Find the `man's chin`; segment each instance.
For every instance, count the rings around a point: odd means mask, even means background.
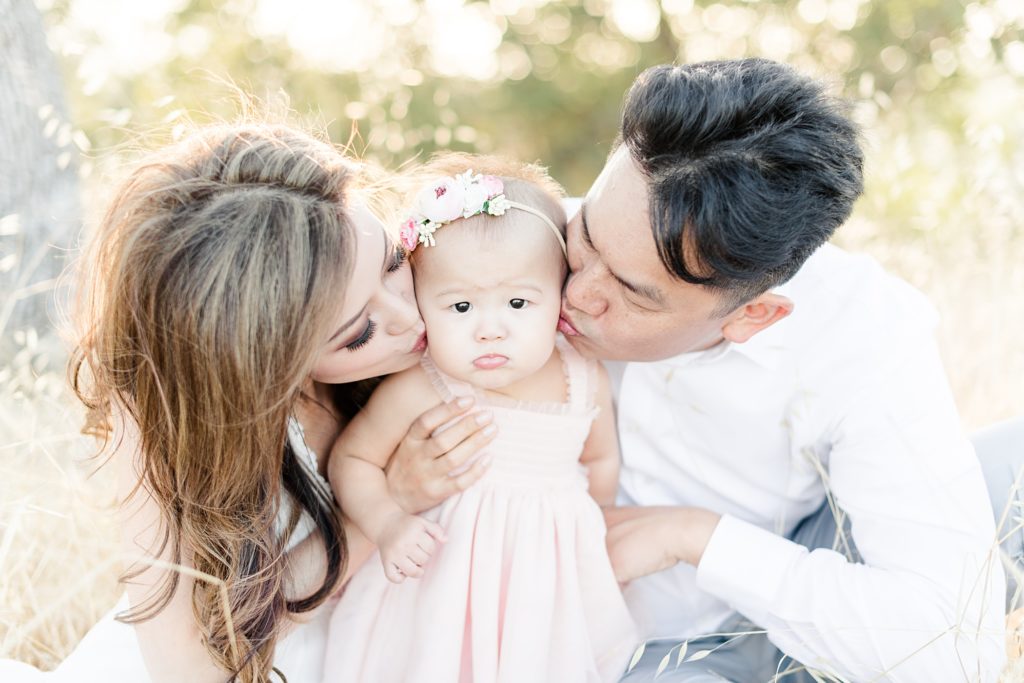
[[[565,338],[573,347],[578,353],[587,358],[596,359],[600,360],[601,356],[598,350],[588,338],[577,332],[575,335],[563,334]]]

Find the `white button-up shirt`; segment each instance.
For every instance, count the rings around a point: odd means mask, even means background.
[[[651,363],[608,364],[616,387],[622,454],[620,504],[698,506],[723,514],[697,569],[684,564],[633,582],[625,589],[628,602],[647,637],[681,639],[714,632],[736,609],[760,626],[783,652],[806,664],[855,681],[885,679],[910,681],[993,680],[1004,660],[1003,629],[1004,582],[989,499],[977,459],[962,430],[933,335],[936,314],[921,294],[868,259],[827,245],[814,254],[794,278],[776,291],[794,300],[794,313],[742,344],[722,343],[712,349]],[[863,565],[848,561],[843,549],[810,551],[784,537],[826,500],[826,491],[848,516]]]

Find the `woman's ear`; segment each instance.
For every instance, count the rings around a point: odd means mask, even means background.
[[[787,297],[771,292],[766,292],[742,306],[732,314],[722,329],[723,335],[729,341],[735,343],[744,343],[756,334],[788,316],[794,308],[794,303]]]

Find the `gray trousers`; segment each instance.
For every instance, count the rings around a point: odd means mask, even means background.
[[[638,663],[621,678],[621,683],[653,681],[663,660],[669,654],[669,662],[657,679],[658,683],[719,683],[723,681],[750,683],[777,681],[784,683],[813,683],[814,679],[803,666],[782,654],[753,623],[738,615],[719,628],[720,633],[741,635],[718,635],[693,638],[688,641],[683,660],[700,650],[712,650],[710,654],[699,660],[676,664],[681,643],[677,641],[649,641]],[[1024,417],[992,426],[972,438],[987,482],[1007,569],[1007,609],[1022,606],[1017,582],[1024,574],[1024,532],[1020,519],[1024,505],[1024,496],[1019,489],[1024,483]],[[859,562],[859,557],[848,533],[838,534],[835,517],[827,504],[804,520],[791,535],[792,540],[811,549],[832,547]],[[848,532],[848,522],[844,521],[843,527]]]

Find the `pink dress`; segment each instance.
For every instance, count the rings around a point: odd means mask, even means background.
[[[488,451],[494,458],[482,480],[423,515],[445,527],[449,539],[433,556],[423,577],[394,584],[386,580],[378,555],[371,557],[349,583],[330,621],[324,679],[332,683],[420,681],[434,683],[617,682],[637,644],[637,634],[611,569],[605,546],[605,526],[600,508],[587,492],[587,477],[578,460],[597,410],[593,401],[597,367],[580,356],[559,336],[558,343],[569,388],[568,403],[532,403],[477,397],[494,415],[499,433]],[[444,399],[476,392],[472,387],[443,375],[427,357],[421,363]]]

